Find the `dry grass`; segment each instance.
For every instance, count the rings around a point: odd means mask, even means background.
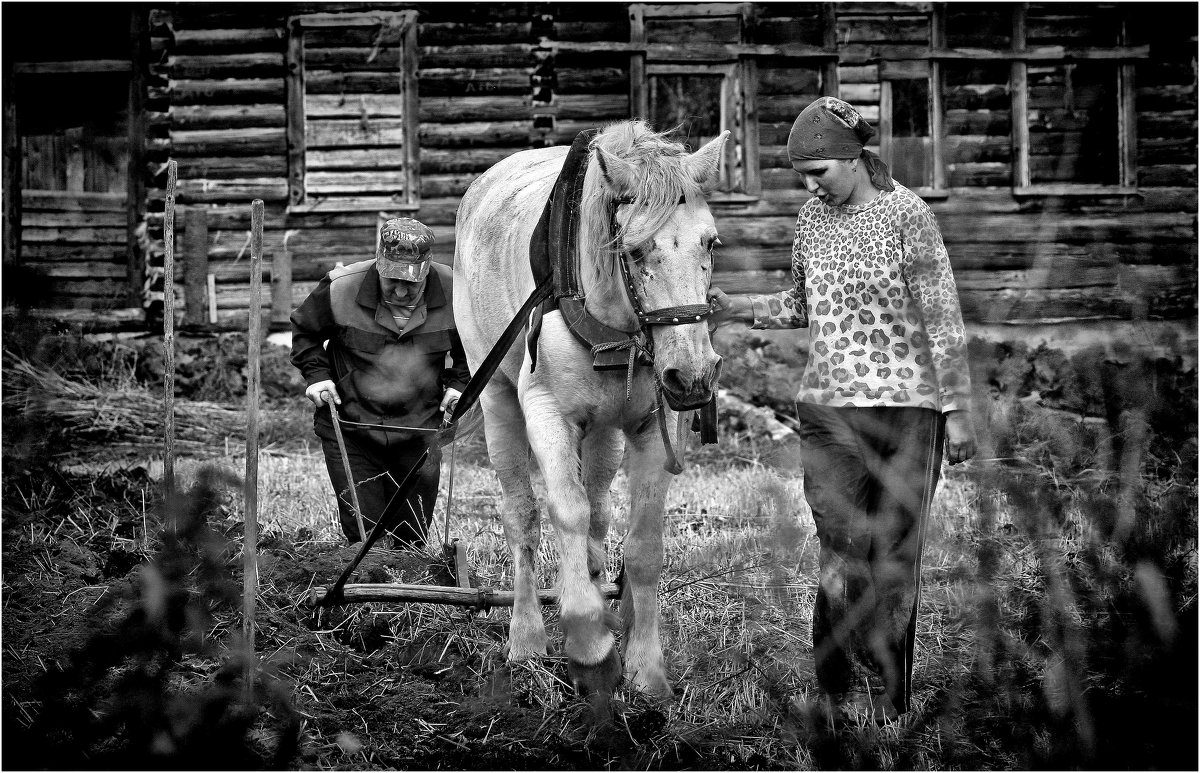
[[[664,521],[666,557],[660,592],[665,650],[678,688],[675,699],[660,706],[622,690],[616,731],[625,746],[608,757],[588,727],[586,705],[573,695],[561,655],[509,667],[502,654],[509,612],[498,608],[483,616],[436,605],[359,604],[315,621],[279,577],[264,572],[258,654],[293,683],[292,699],[305,719],[306,768],[419,767],[434,758],[451,767],[611,767],[997,769],[1096,766],[1101,759],[1136,768],[1139,750],[1147,749],[1159,768],[1187,761],[1188,743],[1165,749],[1161,721],[1180,716],[1179,726],[1194,726],[1195,701],[1176,653],[1193,636],[1196,592],[1194,482],[1146,480],[1138,497],[1123,496],[1112,478],[1067,485],[1052,471],[1021,470],[1007,476],[948,467],[934,504],[925,552],[916,655],[914,709],[902,722],[877,726],[863,720],[831,728],[821,711],[812,670],[811,620],[818,549],[800,478],[761,466],[746,441],[727,460],[707,452],[672,483]],[[337,555],[341,540],[323,458],[315,446],[295,442],[265,450],[259,462],[259,522],[264,539]],[[458,449],[449,536],[465,540],[476,584],[511,588],[511,567],[500,523],[498,486],[475,437]],[[448,450],[428,554],[397,571],[378,548],[372,581],[441,582],[425,569],[438,560],[451,459]],[[613,485],[614,520],[608,547],[610,578],[618,572],[627,507],[623,473]],[[1114,541],[1103,502],[1127,501],[1140,515],[1140,537]],[[547,524],[538,558],[541,583],[552,586],[558,556]],[[470,732],[445,717],[493,694]],[[241,623],[235,612],[220,618],[209,636],[234,640]],[[195,482],[200,463],[183,458],[175,467],[180,490]],[[238,448],[229,448],[215,461],[240,475],[245,465]],[[126,537],[145,550],[144,507]],[[544,610],[555,648],[562,645],[554,609]],[[241,519],[239,491],[226,504],[229,522]],[[1138,732],[1117,742],[1116,716]],[[50,544],[53,535],[30,529],[30,544]],[[36,498],[47,493],[30,487],[5,493]],[[209,678],[203,669],[186,680],[198,684]],[[272,725],[264,719],[258,731],[269,739]]]
[[[1086,578],[1075,562],[1081,553],[1104,543],[1088,530],[1079,501],[1068,501],[1063,522],[1030,528],[1030,518],[1008,494],[985,488],[974,471],[948,469],[935,500],[926,550],[916,656],[914,709],[903,722],[877,727],[865,721],[833,732],[810,712],[817,696],[811,665],[811,615],[818,550],[799,479],[758,466],[705,466],[686,469],[672,485],[665,521],[666,561],[661,588],[664,645],[679,689],[675,700],[663,706],[659,732],[639,739],[640,763],[671,767],[685,747],[723,755],[726,768],[953,767],[1013,768],[1063,757],[1052,732],[1087,719],[1080,700],[1085,686],[1120,682],[1120,675],[1086,671],[1087,656],[1079,652],[1088,602],[1071,593]],[[504,669],[502,649],[508,611],[492,610],[486,618],[464,616],[463,611],[423,604],[400,609],[376,604],[352,614],[388,618],[388,646],[469,667],[483,684],[496,669],[507,670],[516,704],[540,710],[544,718],[531,743],[567,732],[574,701],[560,657]],[[260,468],[261,528],[292,534],[303,528],[315,541],[339,539],[322,459],[311,452],[264,456]],[[450,535],[467,541],[472,570],[479,584],[511,588],[511,569],[500,524],[498,487],[489,468],[461,457],[455,467],[455,490]],[[627,502],[621,473],[614,484],[614,521],[608,546],[610,577],[618,571]],[[550,527],[545,524],[539,559],[539,580],[552,587],[557,558]],[[448,454],[431,544],[440,544],[449,466]],[[997,555],[986,577],[980,575],[981,556],[989,547]],[[996,607],[998,628],[980,622],[988,605]],[[1026,731],[994,730],[992,724],[1029,722]],[[555,646],[561,645],[553,609],[546,612]],[[641,697],[619,692],[618,700],[635,709]],[[1108,568],[1119,575],[1123,568],[1109,547]],[[1117,591],[1110,587],[1101,594],[1110,601]]]

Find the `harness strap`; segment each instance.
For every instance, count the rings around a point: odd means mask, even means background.
[[[533,309],[549,297],[553,286],[551,278],[547,277],[538,284],[506,328],[464,389],[450,417],[450,422],[455,423],[476,403],[484,388],[522,330]]]

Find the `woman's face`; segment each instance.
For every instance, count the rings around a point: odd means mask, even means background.
[[[859,187],[861,179],[857,172],[853,160],[794,160],[791,165],[800,174],[805,188],[828,206],[839,206],[849,203],[859,203],[851,200]]]

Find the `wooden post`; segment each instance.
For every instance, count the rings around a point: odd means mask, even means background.
[[[285,83],[287,118],[286,132],[288,163],[288,181],[289,203],[294,205],[304,202],[305,196],[306,159],[305,108],[304,33],[299,20],[294,18],[289,20],[289,30],[286,57],[287,72]]]
[[[174,323],[174,217],[177,177],[177,162],[172,158],[168,163],[168,177],[164,219],[164,248],[163,313],[164,345],[165,414],[164,482],[166,495],[171,496],[175,489],[174,464],[174,436],[175,432],[174,411],[175,368]]]
[[[6,52],[3,58],[2,91],[3,97],[3,264],[6,268],[16,264],[19,260],[21,225],[21,175],[22,159],[20,154],[17,118],[15,81],[11,56]]]
[[[126,246],[126,307],[139,309],[142,305],[145,274],[145,259],[142,254],[138,232],[143,223],[145,211],[145,144],[147,124],[145,105],[148,40],[148,11],[143,7],[135,7],[131,12],[130,37],[132,69],[129,87],[128,148],[126,199],[127,221]]]
[[[207,317],[207,305],[206,298],[208,267],[208,227],[206,210],[200,207],[190,207],[186,212],[186,228],[184,236],[184,275],[185,323],[192,325],[202,325]]]
[[[244,533],[243,543],[244,565],[244,633],[247,649],[246,667],[244,685],[248,700],[253,698],[254,682],[253,678],[255,642],[255,630],[254,626],[258,580],[257,575],[257,543],[258,535],[257,512],[258,444],[258,408],[260,385],[261,317],[261,268],[263,249],[263,232],[264,202],[258,198],[251,203],[251,276],[248,330],[247,391],[247,418]]]
[[[649,119],[649,103],[646,67],[644,12],[640,5],[634,5],[629,8],[630,43],[643,48],[630,54],[630,96],[629,113],[631,118]]]
[[[208,320],[210,324],[215,325],[218,319],[217,313],[215,274],[209,273],[206,278],[208,309]]]
[[[285,330],[290,329],[290,317],[292,302],[292,257],[290,251],[286,249],[280,249],[275,252],[272,261],[271,286],[272,301],[270,325],[271,330]]]

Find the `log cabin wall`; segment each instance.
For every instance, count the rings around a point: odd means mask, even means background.
[[[662,128],[681,123],[694,141],[727,127],[735,133],[721,187],[710,200],[724,241],[716,282],[729,292],[765,292],[786,287],[794,213],[806,198],[783,150],[792,119],[813,97],[833,92],[855,105],[880,129],[872,144],[892,165],[897,178],[929,200],[942,225],[971,331],[993,338],[1045,335],[1047,330],[1159,342],[1182,336],[1184,350],[1194,348],[1196,299],[1196,28],[1187,6],[1011,4],[852,3],[670,4],[609,3],[172,5],[151,10],[148,237],[150,274],[160,265],[166,158],[179,162],[179,255],[193,221],[203,236],[219,321],[243,320],[248,300],[249,202],[257,196],[267,203],[265,249],[278,286],[290,266],[291,287],[276,293],[275,325],[334,264],[371,257],[380,214],[413,214],[437,233],[436,260],[451,262],[457,202],[473,178],[500,159],[523,148],[569,143],[578,130],[634,115],[647,116]],[[388,157],[386,168],[353,161]]]
[[[136,108],[143,87],[136,72],[141,25],[140,16],[128,3],[74,8],[72,25],[57,24],[63,11],[46,6],[4,7],[5,28],[24,30],[25,34],[6,36],[4,49],[5,227],[6,301],[29,307],[58,307],[91,310],[118,308],[140,298],[139,258],[130,260],[141,218],[142,191],[129,188],[130,169],[138,165]],[[28,31],[62,28],[52,45]]]

